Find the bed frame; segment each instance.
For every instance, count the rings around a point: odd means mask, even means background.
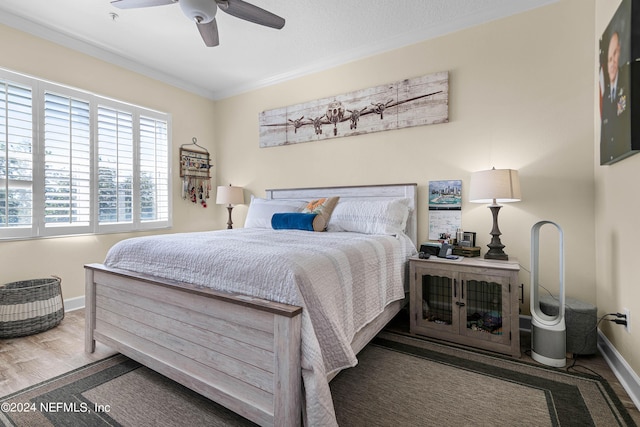
[[[302,424],[302,385],[300,359],[302,308],[236,294],[225,293],[124,270],[109,268],[101,264],[85,265],[86,283],[86,313],[85,350],[92,354],[98,341],[249,419],[261,425],[296,426]],[[266,190],[267,199],[311,199],[329,196],[345,198],[410,198],[412,210],[406,231],[415,243],[417,234],[416,205],[416,184],[274,190]],[[388,306],[382,314],[358,333],[351,344],[357,354],[402,308],[402,300]]]

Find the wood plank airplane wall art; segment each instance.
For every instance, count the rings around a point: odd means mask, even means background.
[[[448,122],[448,72],[445,71],[402,81],[286,107],[263,111],[259,117],[260,135],[260,147],[272,147],[375,132]]]

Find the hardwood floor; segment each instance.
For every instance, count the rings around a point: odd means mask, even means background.
[[[116,353],[105,345],[98,343],[94,354],[85,354],[84,349],[84,310],[77,310],[67,313],[60,325],[46,332],[26,337],[7,339],[0,339],[0,397],[41,382]],[[575,366],[569,370],[586,373],[597,373],[607,380],[631,415],[636,424],[640,425],[640,413],[618,381],[600,354],[593,356],[583,356],[577,359]],[[529,355],[530,342],[527,333],[521,334],[523,360],[534,362]]]
[[[77,310],[71,312],[67,312],[61,324],[56,327],[45,332],[25,337],[5,339],[0,339],[0,397],[65,373],[94,361],[102,359],[116,352],[98,343],[95,354],[86,354],[84,350],[84,310]]]

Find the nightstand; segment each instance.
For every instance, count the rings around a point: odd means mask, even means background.
[[[479,258],[464,258],[456,260],[441,259],[433,256],[428,259],[410,258],[410,329],[411,333],[445,340],[510,355],[514,357],[520,357],[518,286],[518,274],[520,267],[517,261],[492,261]]]

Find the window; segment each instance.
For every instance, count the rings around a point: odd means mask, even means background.
[[[89,232],[91,221],[91,147],[90,106],[88,101],[48,92],[44,92],[44,224],[46,228],[57,227],[78,227],[77,232]]]
[[[170,163],[170,115],[0,70],[0,239],[88,233],[121,232],[171,226]]]
[[[100,224],[127,223],[133,223],[133,176],[134,172],[133,139],[133,114],[102,106],[98,106],[98,192],[99,206],[98,215]]]
[[[29,87],[0,80],[0,226],[0,230],[7,230],[6,234],[14,237],[29,234],[33,215],[33,136],[32,92]]]
[[[140,122],[140,183],[141,213],[140,217],[143,222],[168,220],[170,208],[168,203],[169,185],[169,177],[166,165],[168,164],[168,131],[166,122],[147,117],[141,117]]]

